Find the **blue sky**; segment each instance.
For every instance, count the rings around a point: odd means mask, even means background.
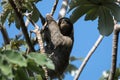
[[[112,39],[113,35],[112,34],[109,36],[104,38],[103,40],[97,49],[92,56],[88,62],[81,75],[79,79],[80,80],[99,80],[99,79],[101,76],[103,71],[106,70],[110,69],[111,65],[111,61],[112,45]],[[82,58],[86,57],[87,54],[96,41],[99,36],[100,35],[98,30],[97,27],[98,25],[97,20],[93,21],[84,21],[84,16],[80,18],[74,25],[74,36],[75,40],[73,49],[71,53],[71,56],[82,57]],[[45,16],[48,12],[49,14],[51,10],[54,2],[54,0],[42,0],[42,2],[39,2],[37,5],[37,6],[41,12]],[[10,38],[14,37],[18,32],[17,28],[16,30],[14,24],[10,25],[12,26],[10,28],[6,23],[5,25],[9,33]],[[60,8],[61,2],[63,0],[60,0],[59,3],[59,4],[55,13],[54,18],[57,19]],[[65,77],[65,80],[73,80],[74,77],[69,74]],[[71,62],[78,67],[80,66],[82,62],[80,61],[73,61],[75,62]],[[3,40],[0,32],[0,47],[3,42]],[[118,50],[118,54],[119,56],[117,57],[120,57],[120,46]],[[119,66],[120,64],[120,59],[118,59],[117,66]],[[72,13],[69,13],[65,16],[70,17],[68,16]],[[39,24],[38,22],[39,26],[41,26],[40,22]],[[1,11],[1,6],[0,9]],[[120,40],[119,43],[120,45]]]

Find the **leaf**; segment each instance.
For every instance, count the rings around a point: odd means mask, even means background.
[[[87,0],[71,0],[70,4],[69,5],[70,7],[69,11],[70,11],[75,8],[81,5],[83,5],[89,3],[89,1]]]
[[[0,16],[0,23],[3,25],[5,22],[7,18],[10,11],[10,9],[9,11],[8,9],[4,11]]]
[[[7,76],[8,79],[11,79],[13,77],[12,72],[12,68],[4,58],[4,56],[2,55],[0,55],[0,74],[4,75],[2,76]],[[0,52],[0,54],[1,54],[1,53]]]
[[[100,34],[107,36],[108,36],[112,33],[114,24],[113,22],[113,18],[110,13],[110,11],[106,8],[102,6],[101,6],[99,10],[99,18],[98,23],[99,21],[98,27]]]
[[[43,77],[44,73],[45,72],[41,69],[43,68],[41,68],[32,60],[28,60],[28,67],[27,68],[33,72],[38,73],[36,74],[41,74]],[[42,75],[42,74],[43,74],[43,75]]]
[[[19,68],[14,72],[16,73],[15,76],[15,80],[22,80],[20,79],[25,80],[29,80],[28,74],[27,73],[25,69],[26,68]]]
[[[34,20],[32,21],[37,22],[39,19],[39,13],[38,9],[34,6],[33,7],[33,11],[31,17],[30,15],[31,20]]]
[[[43,80],[41,76],[42,75],[36,75],[36,80]]]
[[[11,23],[13,23],[15,20],[14,12],[10,12],[10,14],[8,16],[8,24],[10,27]]]
[[[85,59],[83,58],[76,58],[75,56],[71,56],[70,59],[71,62],[77,60],[83,61]]]
[[[115,3],[110,3],[112,4],[105,4],[104,6],[111,10],[113,17],[114,15],[115,20],[120,21],[120,6]]]
[[[7,61],[13,64],[16,64],[21,67],[26,67],[27,66],[27,62],[23,56],[22,57],[22,53],[19,53],[12,50],[7,50],[3,52]]]
[[[25,41],[21,39],[22,40],[11,40],[10,43],[12,50],[14,49],[15,50],[19,50],[20,46],[25,45]]]
[[[14,12],[13,16],[14,14],[15,24],[17,29],[20,30],[20,25],[21,27],[20,22],[16,14]]]
[[[36,64],[43,66],[45,65],[50,69],[55,69],[53,63],[45,54],[35,53],[31,52],[33,53],[31,53],[27,55],[28,59],[34,60]]]
[[[72,71],[76,71],[77,69],[77,67],[75,65],[71,64],[70,63],[65,71],[67,74],[67,72],[72,73]]]
[[[99,8],[100,7],[96,5],[96,6],[88,11],[85,17],[85,20],[94,20],[98,17],[99,13],[98,15]]]
[[[82,16],[90,10],[95,7],[96,7],[96,6],[92,4],[88,4],[86,5],[80,6],[75,9],[70,17],[71,22],[74,23],[75,22]]]

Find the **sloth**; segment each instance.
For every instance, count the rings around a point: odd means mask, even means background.
[[[55,64],[55,70],[48,69],[48,75],[51,79],[60,77],[63,73],[67,67],[69,63],[69,59],[70,55],[73,45],[74,39],[73,34],[74,36],[73,31],[73,24],[71,23],[69,18],[64,18],[66,17],[59,19],[58,23],[56,22],[50,14],[49,13],[46,17],[47,23],[47,27],[45,28],[43,34],[44,32],[44,40],[46,43],[45,49],[45,53],[49,54],[50,56],[51,61],[52,59],[54,66]]]

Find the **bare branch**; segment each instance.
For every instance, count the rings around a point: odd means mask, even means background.
[[[18,10],[13,0],[9,0],[10,3],[15,12],[17,17],[19,20],[19,22],[21,26],[22,31],[25,37],[25,39],[29,48],[30,48],[30,51],[35,51],[30,39],[28,34],[27,29],[24,22],[23,17],[19,11]]]
[[[44,46],[42,38],[39,27],[35,22],[28,17],[29,20],[35,28],[35,29],[31,31],[34,32],[36,35],[37,39],[40,49],[40,53],[44,54],[45,52]],[[43,71],[44,69],[45,75],[46,80],[48,80],[48,72],[46,66],[42,66]],[[30,16],[29,14],[28,16]]]
[[[112,54],[112,61],[110,73],[109,78],[109,80],[114,80],[115,75],[116,71],[116,69],[117,57],[118,43],[119,39],[118,41],[119,37],[120,25],[118,24],[116,24],[114,28],[113,41]]]
[[[69,0],[63,0],[62,3],[61,10],[60,8],[58,19],[59,19],[65,16],[67,11]]]
[[[5,27],[3,27],[0,23],[0,28],[2,36],[3,36],[4,42],[5,44],[9,44],[10,42],[10,40],[7,32]]]
[[[58,2],[58,0],[55,0],[55,2],[52,9],[50,14],[53,16],[57,6]]]
[[[82,71],[90,58],[99,45],[103,39],[104,38],[101,34],[98,39],[94,45],[91,49],[88,54],[85,58],[78,70],[78,72],[74,79],[74,80],[78,80],[79,77]]]
[[[35,22],[32,20],[29,21],[34,25],[35,29],[31,31],[35,33],[38,41],[38,43],[40,47],[40,51],[41,53],[45,53],[44,45],[42,39],[42,38],[39,27],[36,23],[35,25]]]

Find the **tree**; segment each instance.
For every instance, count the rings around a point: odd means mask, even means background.
[[[44,66],[50,69],[54,69],[54,66],[51,60],[44,53],[43,42],[41,36],[39,27],[37,24],[38,22],[42,24],[43,28],[46,24],[45,19],[41,13],[36,5],[38,2],[42,2],[42,0],[2,0],[1,3],[2,8],[2,12],[0,15],[0,29],[4,40],[4,44],[0,49],[0,78],[1,80],[10,79],[21,80],[21,76],[23,80],[42,80],[42,77],[47,75],[46,69],[41,68],[38,66]],[[113,48],[112,56],[113,54],[112,67],[110,73],[109,80],[113,80],[114,76],[115,76],[117,51],[118,45],[118,37],[120,29],[120,25],[118,23],[120,20],[120,8],[119,1],[115,0],[95,0],[97,1],[91,0],[71,0],[69,4],[68,3],[69,0],[63,0],[64,3],[65,1],[67,5],[63,4],[61,7],[58,19],[65,16],[67,9],[68,5],[70,6],[69,13],[72,12],[69,16],[73,24],[84,15],[85,15],[85,21],[98,19],[98,29],[101,35],[100,36],[97,41],[84,60],[83,63],[79,69],[77,74],[74,79],[77,80],[85,65],[104,37],[105,36],[109,36],[114,31]],[[7,27],[5,25],[8,20],[8,25],[11,27],[12,24],[15,23],[15,27],[20,31],[14,38],[10,39],[8,35],[9,34],[6,29]],[[77,70],[77,69],[74,65],[70,64],[67,69],[66,72],[71,72]],[[57,6],[58,0],[56,0],[52,9],[50,13],[51,13],[53,16]],[[34,28],[34,30],[28,31],[29,27],[27,25],[31,23]],[[70,60],[72,61],[81,59],[79,58],[71,57]],[[117,73],[116,74],[118,79],[119,75],[119,69],[117,69]],[[34,45],[39,45],[39,48],[35,49]],[[28,35],[33,33],[37,34],[34,36]],[[65,9],[65,12],[61,13],[63,8]],[[24,38],[21,37],[24,36]]]

